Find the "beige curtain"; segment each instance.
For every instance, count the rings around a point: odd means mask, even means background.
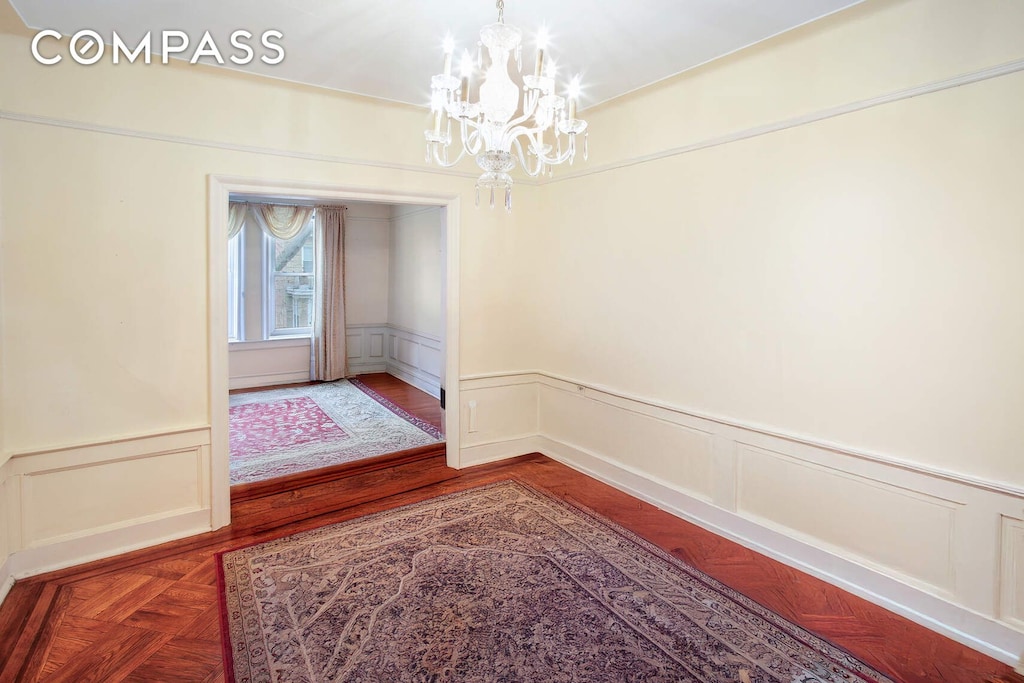
[[[307,206],[292,206],[268,204],[252,204],[252,214],[264,232],[278,239],[285,240],[290,240],[296,237],[307,223],[314,208]]]
[[[241,202],[229,202],[228,240],[234,238],[240,231],[245,221],[248,207],[247,203]]]
[[[346,377],[348,370],[347,364],[344,285],[344,207],[318,207],[316,211],[316,257],[314,311],[311,367],[311,375],[314,380],[332,381]]]

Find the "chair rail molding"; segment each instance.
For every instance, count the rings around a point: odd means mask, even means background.
[[[851,448],[645,399],[609,388],[539,371],[508,371],[461,378],[462,441],[468,465],[490,462],[536,451],[752,549],[832,583],[1006,663],[1015,665],[1024,645],[1024,600],[1019,583],[1024,573],[1024,489],[1007,482],[989,480]]]

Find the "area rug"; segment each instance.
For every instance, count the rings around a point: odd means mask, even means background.
[[[335,382],[283,389],[235,394],[230,397],[230,454],[231,484],[248,483],[436,443],[442,439],[440,429],[408,413],[356,380]]]
[[[225,663],[229,682],[500,682],[682,681],[712,683],[892,683],[879,672],[607,520],[513,481],[504,481],[221,554],[218,564]]]

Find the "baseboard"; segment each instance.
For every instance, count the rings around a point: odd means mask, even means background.
[[[642,474],[603,457],[546,437],[540,436],[487,445],[487,453],[494,455],[505,453],[520,455],[530,447],[568,466],[717,534],[864,598],[969,647],[1010,665],[1017,665],[1019,652],[1024,651],[1024,634],[994,620],[910,586],[882,573],[758,524],[647,477]]]
[[[1,606],[14,585],[15,579],[10,573],[9,568],[10,562],[8,558],[0,567],[0,604]]]
[[[392,363],[388,363],[386,367],[386,372],[391,375],[427,393],[436,398],[440,398],[440,380],[415,370],[407,369],[399,365]]]
[[[11,578],[19,579],[90,562],[206,532],[211,529],[210,512],[207,508],[146,522],[131,526],[41,546],[32,547],[12,553],[5,566]]]
[[[229,390],[269,386],[280,384],[288,384],[302,382],[307,382],[311,379],[308,369],[301,371],[240,376],[233,377],[229,379]]]
[[[382,373],[387,372],[387,364],[382,362],[381,363],[361,364],[349,364],[349,375],[353,376],[365,374]]]
[[[461,447],[459,467],[462,468],[485,464],[515,457],[530,453],[541,452],[548,440],[538,436],[526,436],[507,440]]]

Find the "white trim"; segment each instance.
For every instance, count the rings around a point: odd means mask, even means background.
[[[431,165],[407,164],[274,148],[239,144],[213,140],[145,131],[114,126],[107,126],[80,121],[41,116],[0,109],[0,118],[17,122],[63,128],[108,135],[112,135],[167,143],[209,148],[244,153],[307,160],[328,163],[371,167],[410,172],[437,174],[469,178],[476,178],[479,174],[463,171],[459,171]],[[521,184],[537,184],[523,181],[517,180]]]
[[[9,573],[9,557],[0,567],[0,605],[2,605],[6,597],[15,583],[15,578]]]
[[[203,509],[175,515],[61,541],[45,545],[27,548],[13,553],[8,560],[7,569],[12,577],[19,579],[90,562],[202,533],[209,531],[210,525],[209,510]]]
[[[361,216],[357,214],[354,215],[350,213],[345,215],[346,225],[353,222],[379,223],[386,224],[391,224],[392,219],[388,217],[368,216]]]
[[[464,462],[476,464],[537,451],[762,553],[814,575],[1002,661],[1012,664],[1024,644],[1024,634],[1016,621],[1001,613],[996,594],[1008,591],[1006,566],[1019,560],[999,548],[995,521],[1002,515],[1018,515],[1023,496],[1013,486],[903,462],[897,459],[838,448],[759,427],[696,413],[599,386],[541,372],[505,372],[466,376],[461,387],[488,411],[503,403],[507,387],[537,386],[535,432],[530,436],[518,431],[523,421],[509,422],[505,433],[491,433],[486,442],[467,446]],[[768,519],[740,501],[741,468],[747,453],[786,460],[830,475],[841,492],[870,487],[948,510],[948,517],[929,521],[929,530],[948,529],[948,555],[936,556],[927,567],[865,552],[856,545],[844,545],[842,536],[806,532],[789,524],[784,517]],[[637,443],[657,447],[660,431],[648,432],[644,424],[672,424],[675,432],[703,435],[688,445],[669,445],[657,457],[706,462],[712,468],[708,479],[665,478],[647,468],[620,461],[618,452],[607,451],[584,430],[588,429],[573,407],[584,401],[621,427],[631,425]],[[520,407],[524,419],[530,406]]]
[[[428,334],[405,327],[396,325],[388,322],[385,326],[393,330],[416,336],[440,344],[443,340],[439,337]]]
[[[279,384],[290,384],[310,381],[310,372],[307,370],[302,372],[290,372],[264,373],[249,375],[235,375],[229,379],[229,386],[230,390],[269,386]]]
[[[482,465],[536,452],[542,452],[548,444],[549,440],[536,435],[530,435],[512,439],[485,443],[468,446],[463,449],[463,467]]]
[[[208,224],[207,228],[208,278],[208,396],[210,432],[210,517],[211,531],[230,524],[229,405],[229,346],[226,338],[227,324],[227,284],[225,275],[227,267],[227,234],[230,185],[221,183],[215,175],[208,178]]]
[[[354,375],[356,376],[364,374],[381,373],[387,373],[387,367],[386,363],[353,363],[349,362],[349,369],[350,375]]]
[[[381,328],[385,328],[389,326],[385,321],[384,323],[355,323],[357,324],[347,323],[345,328],[349,330],[354,329]]]
[[[1007,75],[1024,70],[1024,58],[973,71],[921,85],[898,90],[875,97],[830,107],[779,121],[736,131],[650,154],[627,158],[619,161],[568,172],[548,179],[540,180],[527,177],[517,177],[515,182],[521,185],[541,185],[556,183],[689,153],[805,125],[874,107]],[[31,124],[65,128],[89,132],[239,152],[342,164],[382,168],[411,172],[437,174],[476,179],[476,173],[441,168],[433,165],[417,165],[387,162],[238,144],[220,141],[165,134],[42,116],[0,109],[0,119]],[[376,201],[388,202],[389,198],[384,196]]]
[[[645,155],[628,158],[618,161],[570,172],[545,180],[542,184],[555,183],[607,172],[645,163],[681,155],[789,129],[895,102],[978,82],[1024,70],[1024,58],[918,86],[899,90],[878,96],[831,107],[780,121],[765,124]]]
[[[1012,664],[1017,661],[1017,654],[1024,645],[1024,635],[990,618],[936,597],[862,565],[763,526],[623,467],[598,455],[540,435],[535,450],[574,469],[652,504],[725,538],[819,578],[892,611],[1005,663]],[[500,453],[504,450],[494,446],[489,453]]]
[[[626,97],[637,92],[667,81],[704,66],[724,59],[732,55],[773,39],[777,37],[798,29],[849,9],[859,4],[865,0],[856,0],[849,4],[837,8],[823,14],[817,15],[798,24],[787,27],[770,35],[758,39],[726,52],[722,53],[673,73],[619,94],[604,99],[580,109],[581,113],[603,105]]]
[[[444,253],[446,275],[443,284],[443,293],[445,301],[445,336],[441,343],[444,366],[441,374],[442,380],[441,387],[446,393],[444,416],[445,422],[446,462],[449,467],[460,468],[464,466],[460,447],[461,439],[461,388],[459,380],[460,372],[460,332],[461,232],[461,200],[456,198],[442,208],[442,220],[445,225],[445,239],[441,242]]]
[[[89,462],[96,463],[122,458],[123,449],[133,450],[135,443],[153,439],[161,439],[164,443],[179,444],[183,447],[193,447],[206,445],[208,426],[202,425],[166,431],[162,430],[113,437],[100,442],[77,442],[53,446],[27,451],[16,452],[9,454],[9,461],[36,456],[88,449],[94,450],[97,454]],[[178,446],[172,445],[169,449],[174,450]],[[166,452],[166,449],[157,452]],[[147,451],[146,455],[153,454]]]
[[[389,325],[384,329],[386,334],[385,347],[385,359],[388,373],[425,392],[436,398],[440,398],[441,377],[424,367],[423,356],[425,350],[441,354],[442,340],[399,326]],[[412,345],[415,349],[410,360],[399,358],[398,347],[402,341]]]
[[[252,341],[237,340],[235,341],[229,341],[229,349],[246,350],[257,350],[268,349],[309,347],[312,339],[308,336],[290,336],[264,340]]]
[[[876,463],[974,488],[1024,499],[1024,488],[1010,483],[992,480],[868,451],[802,434],[794,433],[770,426],[744,422],[738,419],[720,416],[666,402],[645,398],[603,385],[585,382],[538,370],[507,371],[469,375],[461,378],[462,382],[486,387],[509,386],[536,381],[555,388],[583,388],[589,398],[603,400],[601,395],[731,427],[863,460]]]
[[[210,444],[212,521],[214,530],[230,523],[230,497],[228,431],[228,343],[226,337],[226,268],[226,233],[228,200],[231,193],[308,197],[312,199],[439,206],[445,218],[445,248],[447,256],[445,276],[446,310],[445,379],[450,405],[459,405],[459,283],[460,197],[450,194],[436,194],[311,182],[219,175],[210,175],[208,179],[208,306],[209,310],[208,343]],[[452,467],[460,467],[459,440],[459,410],[446,410],[445,415],[447,462]],[[401,166],[382,164],[395,169]]]
[[[423,207],[413,207],[406,211],[399,210],[393,211],[392,215],[387,221],[393,221],[397,218],[406,218],[428,213],[435,210],[436,207],[428,206]]]
[[[425,374],[413,369],[409,369],[400,365],[394,364],[386,364],[385,368],[385,372],[422,391],[436,398],[440,397],[440,384],[434,379]]]

